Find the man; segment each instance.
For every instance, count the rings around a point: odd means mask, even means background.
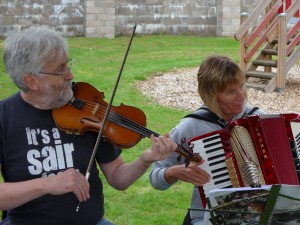
[[[20,91],[0,102],[0,164],[4,182],[0,184],[0,209],[8,211],[8,224],[29,225],[94,225],[113,224],[104,218],[104,205],[103,189],[96,163],[92,164],[88,181],[84,176],[95,145],[98,133],[89,131],[80,136],[71,135],[57,128],[52,116],[52,110],[63,106],[69,103],[73,96],[71,82],[74,77],[71,71],[72,60],[68,57],[68,47],[66,41],[58,32],[45,28],[31,28],[7,37],[4,46],[4,61],[7,72]],[[123,190],[127,188],[143,175],[154,161],[164,159],[176,150],[177,146],[167,135],[155,138],[152,134],[151,138],[152,148],[144,151],[136,161],[126,164],[121,157],[121,150],[105,140],[100,142],[95,159],[110,185],[119,190]],[[75,210],[79,202],[81,203],[78,211]]]

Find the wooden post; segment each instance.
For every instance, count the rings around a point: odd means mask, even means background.
[[[277,91],[281,91],[285,88],[286,76],[286,58],[287,38],[287,24],[286,13],[282,13],[279,15],[278,32],[278,48],[277,67],[276,86]]]
[[[248,33],[246,32],[242,37],[240,40],[240,65],[241,69],[245,72],[246,71],[247,63],[245,61],[245,57],[247,53],[247,48],[245,47],[245,43],[247,39]],[[248,13],[244,12],[242,14],[241,12],[240,21],[241,26],[246,19],[247,19],[248,15]]]

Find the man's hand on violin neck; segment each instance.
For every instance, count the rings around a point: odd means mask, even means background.
[[[142,159],[147,163],[151,163],[156,161],[165,159],[170,156],[172,152],[175,152],[177,148],[177,144],[172,140],[169,138],[169,134],[167,134],[164,136],[155,137],[152,133],[151,137],[151,141],[152,145],[151,149],[146,150],[142,155]]]

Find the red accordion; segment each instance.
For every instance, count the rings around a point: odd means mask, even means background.
[[[274,184],[282,184],[299,185],[299,179],[297,173],[299,166],[299,159],[300,155],[299,151],[300,141],[300,120],[298,114],[290,113],[278,114],[252,115],[239,119],[230,124],[226,129],[213,132],[191,139],[189,143],[194,153],[198,153],[206,162],[199,166],[211,174],[211,178],[210,182],[199,188],[202,201],[205,205],[205,198],[208,197],[209,191],[216,188],[223,188],[255,186]]]

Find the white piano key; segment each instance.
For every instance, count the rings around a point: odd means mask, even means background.
[[[211,171],[222,168],[226,168],[226,170],[228,170],[226,164],[225,160],[223,161],[218,164],[212,165],[214,166],[208,165],[211,163],[207,161],[206,160],[203,164],[199,165],[200,168],[210,173]]]
[[[213,182],[212,184],[208,183],[207,184],[203,186],[203,190],[206,191],[208,191],[212,189],[216,189],[228,187],[233,185],[232,184],[231,181],[226,181],[226,182],[215,185]]]
[[[223,183],[215,184],[214,182],[210,183],[207,183],[204,187],[203,185],[203,190],[209,190],[217,188],[222,188],[227,187],[232,185],[231,181],[224,181]]]
[[[231,183],[225,183],[221,185],[217,185],[211,186],[208,188],[202,187],[206,189],[203,189],[204,193],[205,193],[206,197],[208,197],[207,194],[209,194],[210,190],[217,189],[226,188],[230,188],[232,187]]]
[[[227,179],[231,178],[229,176],[229,174],[225,175],[224,176],[212,179],[211,185],[212,184],[216,185],[221,184],[227,182]],[[207,184],[210,185],[210,183]]]
[[[193,149],[194,152],[199,153],[206,151],[206,152],[208,151],[215,150],[213,149],[217,150],[218,148],[222,148],[222,146],[223,148],[222,143],[218,142],[216,143],[214,144],[216,145],[211,146],[207,146],[196,144],[194,144]]]

